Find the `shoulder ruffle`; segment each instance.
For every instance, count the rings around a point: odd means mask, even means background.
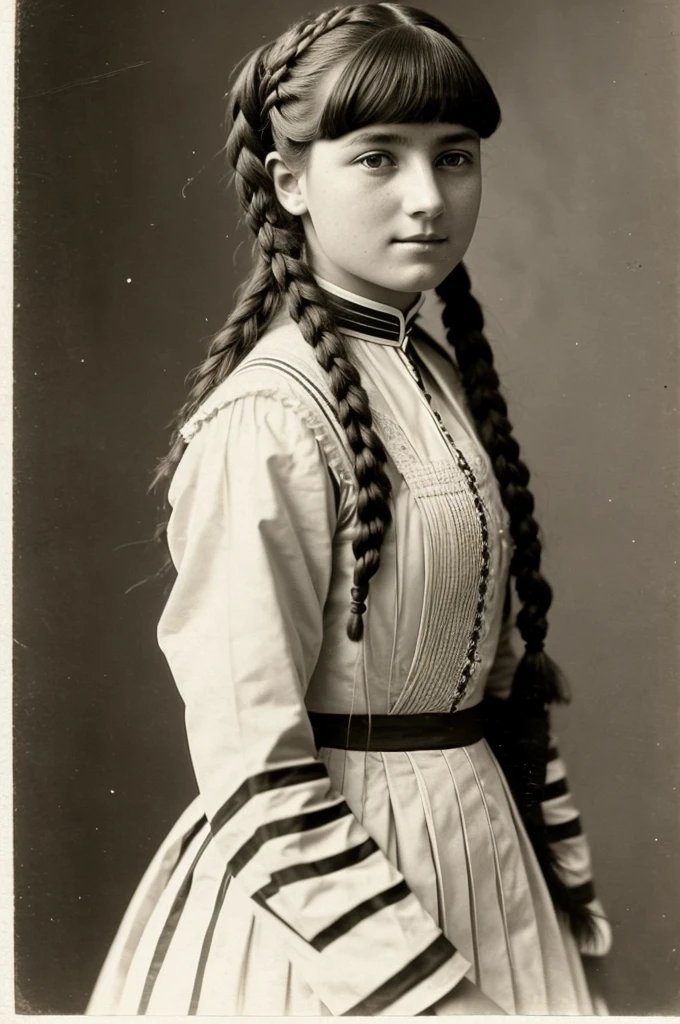
[[[227,386],[232,382],[228,379],[213,392],[199,409],[179,431],[187,444],[195,437],[204,426],[218,415],[220,411],[233,403],[242,399],[259,397],[276,400],[293,413],[297,419],[311,432],[319,445],[329,465],[340,479],[350,487],[354,486],[355,480],[352,465],[347,454],[333,435],[320,414],[316,413],[311,405],[282,386],[251,385],[234,387]]]

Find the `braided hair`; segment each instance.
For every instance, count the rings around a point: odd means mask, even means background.
[[[540,804],[542,788],[545,782],[550,738],[548,706],[554,702],[567,702],[568,694],[562,673],[544,649],[548,628],[547,614],[552,601],[552,589],[540,572],[541,554],[539,527],[534,515],[534,500],[529,488],[530,474],[513,434],[490,346],[484,334],[484,320],[481,307],[472,294],[470,276],[461,262],[435,290],[444,303],[442,317],[449,342],[453,347],[466,398],[479,435],[490,458],[509,517],[514,550],[510,570],[521,606],[515,620],[526,649],[515,671],[510,699],[485,698],[486,736],[497,755],[511,787],[555,905],[567,914],[576,935],[582,939],[592,934],[593,917],[587,908],[559,878],[554,851],[547,842]],[[505,613],[510,614],[509,591]]]
[[[472,127],[482,139],[489,137],[500,123],[500,109],[488,81],[460,39],[433,16],[409,6],[382,2],[339,7],[299,22],[273,42],[260,47],[245,60],[230,92],[230,129],[225,149],[244,219],[254,237],[252,271],[237,293],[234,308],[222,329],[212,339],[205,360],[190,374],[191,389],[178,415],[169,453],[158,465],[153,484],[168,483],[185,449],[180,429],[217,385],[237,367],[282,309],[295,322],[325,371],[352,454],[357,493],[354,571],[346,630],[351,641],[361,640],[370,580],[379,569],[381,548],[392,518],[386,450],[374,429],[368,397],[334,317],[307,262],[302,222],[281,207],[265,163],[268,152],[277,150],[291,169],[302,168],[311,144],[318,139],[333,139],[373,123],[457,123]],[[494,745],[514,792],[556,904],[570,915],[575,931],[583,931],[586,912],[573,908],[554,870],[540,821],[538,795],[544,782],[549,738],[547,706],[565,695],[557,669],[543,650],[552,591],[540,573],[540,544],[527,471],[512,433],[478,304],[471,294],[469,277],[461,263],[436,290],[446,305],[443,316],[481,440],[490,456],[510,520],[515,549],[511,570],[522,606],[516,619],[526,650],[515,675],[511,698],[489,728],[500,740]],[[323,88],[330,69],[339,71],[328,91]]]

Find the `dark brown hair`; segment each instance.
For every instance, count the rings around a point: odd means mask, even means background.
[[[385,471],[386,451],[374,429],[368,397],[331,312],[305,258],[303,225],[280,206],[264,161],[274,148],[291,168],[302,167],[311,144],[318,139],[334,139],[372,123],[458,123],[474,129],[482,139],[491,136],[500,122],[500,108],[487,79],[460,39],[432,15],[394,2],[338,7],[298,23],[274,41],[260,47],[245,60],[230,92],[230,129],[225,149],[244,216],[255,237],[252,272],[239,290],[232,314],[211,342],[206,359],[193,371],[190,393],[179,414],[170,451],[159,466],[153,483],[168,482],[185,448],[179,429],[210,393],[243,360],[282,307],[286,309],[326,372],[353,455],[357,490],[357,527],[352,549],[356,558],[347,629],[350,639],[361,640],[370,580],[379,568],[382,543],[391,521],[390,482]],[[577,931],[590,919],[557,878],[541,826],[539,796],[545,779],[548,744],[548,704],[565,696],[558,671],[544,651],[552,592],[540,571],[541,548],[527,470],[515,441],[483,328],[483,317],[463,264],[458,265],[437,290],[445,305],[443,317],[478,431],[493,464],[503,501],[509,513],[515,550],[511,569],[521,606],[516,621],[525,646],[504,711],[490,716],[489,737],[505,768],[557,905],[568,912]],[[330,69],[338,72],[325,98],[322,86]]]

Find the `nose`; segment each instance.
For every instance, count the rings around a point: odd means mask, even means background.
[[[420,216],[431,220],[440,215],[445,209],[444,200],[436,179],[435,172],[429,161],[415,163],[405,175],[404,181],[403,202],[404,212],[413,217]]]

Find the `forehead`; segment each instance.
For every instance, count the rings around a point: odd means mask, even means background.
[[[416,146],[427,145],[434,146],[466,143],[479,143],[479,136],[475,131],[464,125],[450,123],[434,122],[422,124],[417,123],[383,124],[370,125],[344,135],[334,141],[336,145],[344,149],[364,145],[377,145]]]

